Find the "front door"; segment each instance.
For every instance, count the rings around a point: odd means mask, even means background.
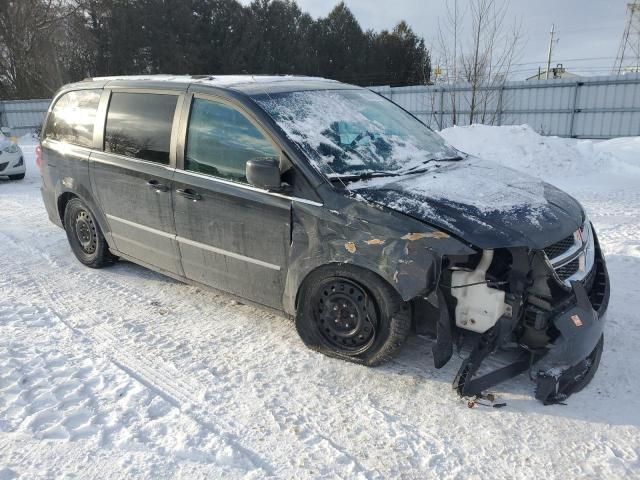
[[[90,175],[93,189],[107,218],[115,246],[121,253],[167,272],[182,274],[173,215],[172,195],[175,158],[171,158],[171,134],[179,98],[179,94],[119,92],[113,91],[110,98],[104,133],[104,152],[92,152],[90,158]]]
[[[248,117],[230,105],[220,101],[197,97],[192,100],[187,129],[184,159],[184,170],[176,170],[173,185],[173,198],[176,229],[184,273],[189,278],[275,308],[281,307],[290,238],[291,199],[249,186],[245,177],[245,165],[248,160],[258,157],[280,157],[280,150]]]

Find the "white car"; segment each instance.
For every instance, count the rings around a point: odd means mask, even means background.
[[[20,147],[6,135],[7,131],[3,128],[0,134],[0,177],[7,176],[12,180],[20,180],[24,178],[26,170],[23,153]]]

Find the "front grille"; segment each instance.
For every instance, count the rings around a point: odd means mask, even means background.
[[[0,172],[4,170],[8,164],[8,162],[4,162],[6,163],[0,163]]]
[[[559,256],[565,252],[569,249],[574,246],[574,236],[573,234],[543,249],[549,259],[553,259]]]
[[[555,269],[556,273],[561,280],[565,280],[575,274],[579,269],[579,259],[577,258],[570,262]]]

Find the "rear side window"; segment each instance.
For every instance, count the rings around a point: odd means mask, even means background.
[[[174,95],[151,94],[141,93],[112,93],[106,120],[104,151],[163,164],[169,164],[171,131],[178,97]]]
[[[45,131],[44,138],[60,141],[86,147],[91,147],[93,142],[93,133],[96,114],[102,90],[79,90],[64,94],[56,103],[49,117]]]
[[[185,170],[194,171],[246,183],[246,162],[251,159],[259,157],[278,157],[278,154],[271,143],[249,120],[236,110],[220,103],[199,99],[194,99],[191,110],[188,129],[185,157]]]

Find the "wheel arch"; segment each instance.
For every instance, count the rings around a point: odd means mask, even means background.
[[[60,189],[56,197],[56,209],[60,219],[61,224],[64,226],[64,216],[68,203],[74,198],[76,198],[83,202],[89,209],[95,218],[111,250],[113,243],[109,226],[107,219],[98,204],[94,201],[93,197],[89,191],[83,192],[67,189]]]
[[[329,271],[338,268],[344,268],[350,270],[364,272],[375,276],[376,277],[402,298],[401,293],[397,290],[396,286],[378,272],[359,264],[340,262],[330,262],[319,265],[308,271],[304,277],[300,281],[296,291],[294,303],[295,309],[297,310],[300,293],[307,280],[313,275],[323,270]],[[355,280],[362,284],[365,287],[367,287],[366,283],[360,281],[356,278]]]
[[[65,191],[60,195],[58,196],[56,204],[59,217],[61,222],[64,222],[64,218],[65,212],[67,205],[71,199],[76,198],[80,198],[74,193],[69,191]]]

